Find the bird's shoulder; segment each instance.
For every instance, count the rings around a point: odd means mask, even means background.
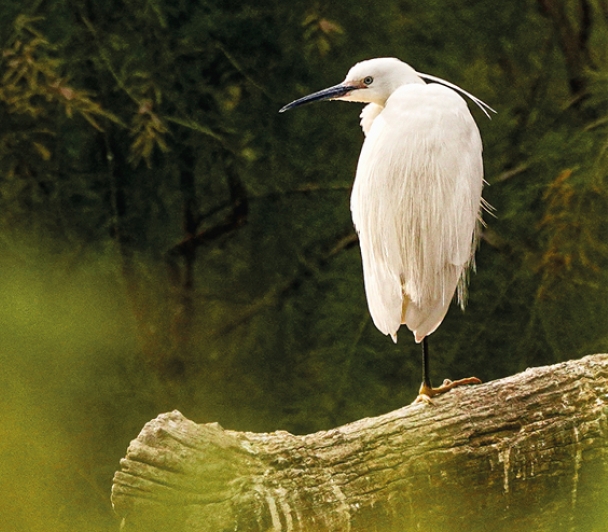
[[[466,102],[456,91],[438,84],[412,84],[400,87],[390,96],[381,112],[374,119],[368,129],[360,157],[360,164],[358,172],[376,171],[390,174],[397,171],[402,173],[404,168],[414,171],[415,166],[427,167],[429,161],[451,171],[458,166],[462,160],[467,160],[465,154],[480,160],[482,148],[481,138],[476,124]],[[401,166],[395,165],[396,157],[403,159]]]
[[[385,109],[388,113],[411,113],[429,115],[439,115],[459,113],[463,113],[470,114],[467,103],[455,90],[437,83],[431,83],[427,84],[411,84],[403,85],[393,92],[386,102]]]
[[[366,134],[381,142],[383,137],[401,137],[405,143],[415,138],[419,138],[455,139],[462,136],[467,138],[479,136],[478,130],[467,103],[456,91],[439,84],[411,84],[400,87],[391,94],[381,112],[371,120],[368,121]]]

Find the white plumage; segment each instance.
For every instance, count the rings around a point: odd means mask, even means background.
[[[414,334],[417,343],[441,325],[456,290],[462,307],[466,299],[467,272],[473,264],[479,225],[481,221],[483,176],[482,145],[479,131],[465,101],[457,91],[469,97],[487,114],[488,106],[463,90],[438,78],[418,73],[408,65],[394,58],[379,58],[359,63],[350,70],[344,82],[296,101],[282,109],[286,110],[300,104],[323,99],[336,99],[369,103],[361,112],[361,125],[366,136],[361,152],[351,198],[352,217],[360,239],[366,295],[370,312],[376,327],[396,341],[399,328],[404,323]],[[426,84],[424,78],[442,83]]]
[[[359,160],[351,201],[352,217],[360,238],[366,292],[370,313],[379,330],[395,339],[400,325],[405,324],[413,331],[417,342],[435,330],[443,319],[456,288],[460,286],[460,302],[464,305],[466,272],[473,259],[476,228],[480,215],[483,175],[481,137],[465,102],[454,90],[437,84],[409,84],[401,87],[391,94],[384,107],[369,125]],[[374,112],[379,104],[372,103]]]

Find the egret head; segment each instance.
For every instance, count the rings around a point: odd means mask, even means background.
[[[383,106],[390,95],[400,86],[410,83],[424,83],[415,70],[407,64],[395,58],[376,58],[358,63],[351,68],[343,82],[335,86],[314,93],[297,100],[283,107],[280,113],[304,104],[324,100],[340,100],[369,103],[375,103]]]

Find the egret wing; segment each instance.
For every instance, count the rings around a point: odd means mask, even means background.
[[[366,294],[371,315],[378,329],[396,339],[397,330],[403,322],[414,332],[417,342],[434,331],[442,321],[458,285],[462,303],[466,292],[466,270],[472,263],[478,223],[481,215],[481,193],[483,182],[482,149],[480,134],[465,102],[454,90],[435,84],[424,85],[412,84],[401,87],[391,95],[382,111],[370,125],[360,156],[351,201],[353,220],[360,239]]]

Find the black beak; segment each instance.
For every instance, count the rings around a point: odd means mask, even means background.
[[[351,86],[340,84],[335,86],[316,92],[301,98],[290,103],[281,108],[279,111],[281,113],[302,105],[318,101],[334,99],[341,97],[352,91],[361,88],[356,86]]]

